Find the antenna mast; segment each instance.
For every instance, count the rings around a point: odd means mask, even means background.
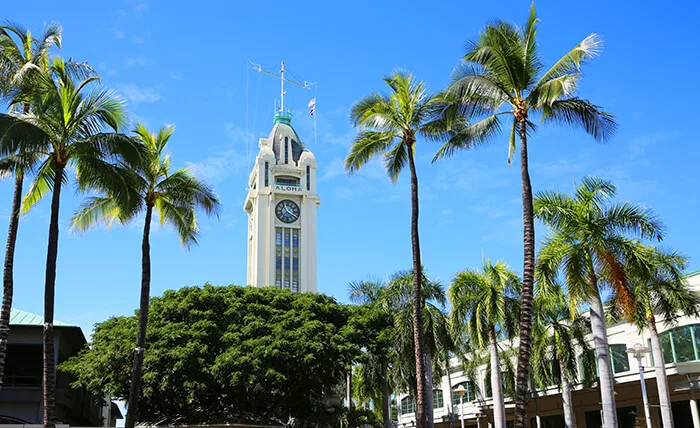
[[[249,60],[249,62],[254,70],[268,75],[275,78],[280,79],[281,83],[281,89],[280,96],[281,94],[280,112],[284,112],[284,98],[286,93],[285,88],[285,82],[292,84],[307,90],[311,90],[312,86],[316,85],[316,83],[312,82],[305,81],[301,82],[296,81],[286,78],[285,73],[287,72],[284,61],[281,61],[281,67],[279,73],[279,75],[264,69],[261,64],[255,63]]]

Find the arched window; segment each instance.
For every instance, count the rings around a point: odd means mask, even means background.
[[[309,191],[310,191],[311,180],[310,171],[310,167],[308,164],[306,167],[306,190]]]
[[[696,360],[700,360],[700,324],[677,327],[660,334],[660,339],[664,356],[665,363],[676,363]]]
[[[404,415],[412,413],[415,413],[416,409],[416,402],[414,397],[408,396],[404,397],[401,401],[401,414]]]
[[[466,391],[465,392],[463,397],[463,401],[467,402],[476,400],[476,395],[474,385],[471,381],[465,381],[453,386],[452,391],[452,402],[453,406],[458,406],[460,402],[459,394],[455,391],[460,387],[458,386],[463,386]]]
[[[442,390],[433,390],[433,408],[437,409],[438,408],[442,408],[444,405],[443,394]]]

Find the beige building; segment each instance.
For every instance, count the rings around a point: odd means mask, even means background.
[[[675,325],[659,325],[659,331],[663,348],[671,395],[675,428],[700,428],[700,413],[697,408],[700,397],[700,318],[680,317]],[[627,324],[619,324],[608,327],[608,335],[615,379],[615,392],[619,428],[645,427],[645,415],[637,360],[625,351],[638,343],[650,347],[649,335],[646,330],[640,334],[635,326]],[[491,427],[493,402],[488,393],[489,379],[483,366],[477,373],[478,388],[463,375],[459,361],[452,359],[450,380],[454,391],[462,384],[467,390],[463,398],[463,410],[466,427],[477,427],[477,414],[481,428]],[[545,390],[534,392],[528,406],[529,427],[554,428],[564,427],[561,395],[556,385]],[[575,385],[572,399],[574,404],[576,423],[579,428],[598,428],[602,426],[600,408],[600,394],[596,383],[587,389],[580,383]],[[456,416],[456,428],[460,427],[460,408],[458,395],[449,390],[446,376],[440,380],[436,379],[433,402],[435,427],[449,427],[449,415],[452,411]],[[648,355],[643,361],[647,392],[651,406],[652,426],[662,428],[658,407],[659,403],[652,357]],[[415,426],[415,399],[404,394],[397,397],[399,410],[399,427]],[[512,426],[515,408],[513,399],[506,397],[506,416],[508,426]],[[700,293],[700,271],[687,276],[690,287]],[[504,342],[502,347],[517,346],[517,343]]]
[[[243,210],[248,214],[248,258],[247,284],[257,287],[274,286],[296,292],[317,292],[316,227],[316,214],[320,201],[316,191],[316,176],[317,164],[314,156],[305,146],[291,125],[291,114],[281,111],[275,115],[273,128],[268,138],[260,138],[259,151],[248,181],[249,189]]]

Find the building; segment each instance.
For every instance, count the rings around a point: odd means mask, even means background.
[[[248,192],[243,209],[248,215],[248,241],[247,284],[257,287],[274,286],[296,292],[317,292],[316,225],[316,212],[320,203],[316,190],[316,176],[317,164],[314,156],[305,146],[292,126],[290,112],[279,111],[274,118],[273,127],[268,138],[259,139],[259,151],[249,177]]]
[[[698,410],[700,395],[700,318],[680,317],[675,325],[659,325],[671,396],[675,428],[700,428],[700,414]],[[649,333],[645,331],[640,334],[636,327],[625,323],[609,326],[608,335],[615,379],[615,393],[619,428],[645,427],[645,415],[637,360],[625,351],[638,343],[650,347]],[[452,408],[459,428],[459,395],[453,392],[461,385],[465,388],[463,411],[466,427],[477,427],[477,417],[482,428],[490,426],[493,403],[488,393],[490,380],[486,375],[486,368],[482,366],[477,374],[478,392],[474,384],[465,377],[457,360],[451,360],[450,381],[453,391],[449,389],[446,375],[440,381],[436,379],[433,402],[435,427],[449,427],[449,414]],[[528,406],[529,427],[552,428],[564,427],[561,396],[558,386],[554,385],[544,390],[534,392]],[[602,426],[600,408],[600,393],[595,383],[587,389],[580,383],[574,385],[573,399],[576,422],[579,428],[598,428]],[[650,353],[643,361],[646,386],[651,407],[652,426],[661,428],[661,419],[658,409],[658,395],[652,358]],[[403,394],[398,397],[399,417],[399,427],[415,426],[415,398]],[[506,397],[506,418],[510,427],[513,423],[515,408],[513,399]],[[700,271],[687,276],[688,285],[696,292],[700,292]],[[509,342],[501,344],[505,347],[510,346]]]
[[[12,308],[3,383],[0,389],[0,424],[41,424],[43,420],[42,388],[43,358],[43,317]],[[59,423],[77,426],[116,426],[116,419],[121,419],[121,414],[116,405],[107,397],[96,397],[81,389],[71,388],[70,383],[74,381],[71,375],[58,371],[56,375],[56,415]],[[80,327],[56,321],[54,325],[56,363],[58,364],[75,355],[85,346],[86,340]]]

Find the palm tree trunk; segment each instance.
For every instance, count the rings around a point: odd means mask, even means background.
[[[434,419],[433,390],[434,384],[433,380],[432,359],[432,354],[430,346],[425,346],[425,358],[424,363],[425,367],[426,389],[426,420],[428,425],[431,426],[434,424]]]
[[[393,428],[393,425],[391,409],[391,394],[389,386],[389,382],[387,376],[387,363],[382,361],[381,366],[381,377],[380,384],[381,382],[382,400],[382,416],[384,428]]]
[[[446,361],[445,362],[445,367],[446,371],[447,381],[449,392],[448,396],[449,398],[445,401],[449,402],[449,428],[455,428],[455,417],[454,408],[452,400],[452,387],[450,369],[449,360],[449,356],[448,352],[445,356]]]
[[[657,384],[660,408],[663,426],[665,428],[674,428],[670,396],[667,377],[665,367],[665,361],[659,335],[657,330],[655,317],[652,313],[647,319],[647,323],[650,334],[651,344],[654,359],[656,379]]]
[[[55,286],[59,231],[59,216],[61,185],[65,166],[58,164],[55,168],[55,173],[51,207],[50,223],[48,239],[47,257],[45,277],[44,308],[43,360],[43,382],[44,428],[54,428],[56,416],[55,411],[55,357],[53,324],[54,320]]]
[[[2,383],[6,356],[7,340],[9,333],[9,325],[13,295],[13,266],[21,203],[23,182],[23,174],[18,171],[15,175],[15,181],[12,205],[7,238],[3,277],[3,291],[2,306],[0,310],[0,386]]]
[[[526,124],[525,120],[520,120],[518,126],[520,140],[522,196],[523,210],[523,242],[524,246],[523,281],[521,295],[521,310],[519,328],[519,346],[516,381],[515,414],[515,428],[527,428],[527,402],[531,345],[532,309],[534,278],[535,254],[535,234],[533,208],[533,198],[528,163],[527,138]]]
[[[573,403],[572,400],[572,386],[566,374],[566,368],[563,360],[560,357],[559,364],[561,376],[561,384],[563,407],[565,427],[568,428],[575,428],[576,426]]]
[[[135,350],[134,361],[130,387],[127,412],[125,424],[125,428],[134,428],[136,422],[138,417],[138,405],[141,387],[142,373],[144,357],[146,333],[149,305],[151,274],[150,249],[149,237],[153,206],[147,205],[142,244],[142,277],[138,325],[137,342]]]
[[[500,363],[498,352],[496,335],[494,326],[489,326],[489,343],[491,374],[491,381],[494,418],[494,428],[506,428],[505,417],[505,409],[503,392],[501,376]]]
[[[610,358],[606,324],[603,305],[599,292],[596,279],[592,276],[590,286],[591,290],[590,311],[591,326],[599,372],[599,381],[603,414],[603,423],[606,428],[617,428],[618,426],[616,411],[616,405],[614,393],[614,378]]]
[[[432,423],[427,425],[426,416],[426,411],[428,404],[432,406],[432,403],[426,403],[425,368],[423,362],[422,314],[423,301],[421,287],[422,269],[418,225],[419,212],[418,189],[418,183],[413,151],[414,143],[409,145],[408,154],[409,164],[411,175],[411,193],[412,213],[411,228],[413,263],[414,278],[413,279],[413,290],[414,348],[414,354],[416,366],[417,399],[416,420],[416,424],[417,428],[432,428]]]
[[[346,375],[346,402],[348,411],[351,411],[353,406],[352,397],[352,367],[351,365]]]

